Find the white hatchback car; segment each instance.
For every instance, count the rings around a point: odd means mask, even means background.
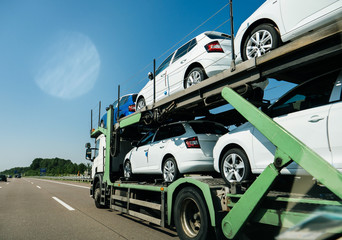
[[[204,80],[205,78],[210,77],[229,68],[232,59],[231,54],[231,37],[222,33],[211,31],[213,32],[204,32],[188,42],[174,52],[163,61],[157,69],[155,75],[156,94],[155,101],[158,101],[170,95],[187,88]],[[136,109],[138,110],[153,103],[153,76],[149,75],[150,80],[138,94],[136,105]]]
[[[162,126],[156,130],[152,130],[145,135],[126,156],[123,163],[124,175],[127,179],[131,178],[133,174],[150,174],[157,175],[162,174],[164,181],[171,182],[175,180],[182,174],[187,173],[210,172],[214,172],[212,150],[219,137],[228,131],[223,125],[209,121],[189,121],[187,122],[178,122]]]
[[[235,37],[235,52],[237,56],[237,61],[242,60],[244,61],[262,55],[268,51],[281,45],[281,44],[303,35],[310,31],[331,23],[341,17],[342,13],[342,0],[266,0],[247,20],[242,23]]]
[[[341,126],[342,112],[341,90],[342,88],[342,71],[338,70],[318,77],[296,87],[283,96],[265,111],[276,122],[286,129],[305,144],[340,171],[342,171],[342,124]],[[274,161],[275,146],[265,137],[251,124],[247,122],[229,133],[222,136],[215,145],[213,153],[214,157],[214,167],[217,172],[220,172],[225,181],[229,184],[231,182],[238,182],[249,179],[252,173],[256,174],[260,174],[268,165]],[[306,171],[293,162],[280,172],[284,174],[291,174],[308,175]]]

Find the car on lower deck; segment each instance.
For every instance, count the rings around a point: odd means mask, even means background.
[[[341,90],[342,88],[342,71],[338,70],[317,77],[302,84],[287,93],[267,109],[265,113],[271,117],[276,122],[318,154],[338,170],[342,172],[342,124],[341,126],[342,112]],[[221,137],[217,142],[213,150],[214,160],[214,167],[217,172],[220,172],[227,184],[234,182],[239,182],[250,179],[253,174],[260,174],[268,165],[274,161],[274,155],[277,148],[251,124],[247,122]],[[294,162],[281,170],[281,174],[300,175],[308,175],[308,173]]]
[[[173,182],[183,174],[190,173],[201,173],[214,172],[212,150],[219,137],[228,131],[223,125],[209,121],[198,121],[178,122],[164,125],[154,130],[149,131],[135,146],[126,156],[123,163],[124,175],[128,180],[135,174],[139,174],[162,175],[165,182]]]

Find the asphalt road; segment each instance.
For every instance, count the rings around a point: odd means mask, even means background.
[[[96,209],[93,199],[89,195],[89,183],[82,183],[55,181],[45,180],[30,178],[12,178],[5,182],[0,182],[0,240],[21,239],[29,240],[46,239],[66,239],[70,240],[75,239],[116,239],[159,240],[178,239],[176,232],[158,227],[148,223],[108,209]]]

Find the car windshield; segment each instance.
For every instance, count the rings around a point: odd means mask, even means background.
[[[171,60],[173,55],[175,54],[173,53],[165,60],[164,61],[158,68],[156,71],[155,75],[157,76],[159,73],[169,66]]]
[[[328,74],[305,83],[297,87],[281,98],[274,105],[270,107],[269,113],[273,117],[291,113],[297,111],[303,110],[316,107],[330,103],[329,102],[331,92],[337,77],[338,72],[333,72],[335,73]]]

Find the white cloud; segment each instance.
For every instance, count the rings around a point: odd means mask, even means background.
[[[58,36],[43,54],[39,65],[39,69],[36,74],[35,81],[40,88],[45,92],[51,95],[65,99],[70,99],[78,97],[88,92],[94,85],[98,77],[101,63],[99,55],[95,46],[87,36],[76,32],[61,32]]]

